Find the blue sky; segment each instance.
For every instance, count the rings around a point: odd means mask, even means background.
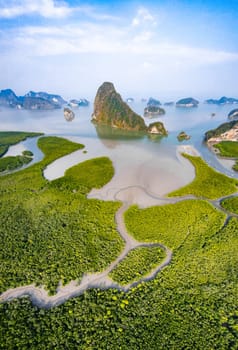
[[[198,98],[217,97],[224,95],[238,97],[237,85],[238,77],[238,30],[237,21],[238,1],[182,1],[177,0],[145,1],[92,1],[14,0],[4,1],[0,0],[0,44],[1,84],[0,89],[11,88],[18,94],[23,94],[30,90],[56,92],[67,98],[93,97],[99,85],[104,81],[113,81],[116,87],[124,96],[145,97],[152,95],[162,99],[172,99],[191,95]]]

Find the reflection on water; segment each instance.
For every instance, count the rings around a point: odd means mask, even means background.
[[[105,125],[99,125],[95,123],[94,122],[95,129],[97,133],[97,136],[102,139],[111,139],[128,140],[141,139],[145,137],[146,136],[144,132],[135,131],[131,131],[123,130],[117,128],[113,128],[109,126]]]
[[[116,164],[116,159],[119,159],[126,164],[127,168],[132,167],[138,158],[140,159],[145,152],[153,157],[153,162],[160,163],[162,168],[167,166],[165,159],[173,159],[175,170],[176,154],[176,146],[180,144],[177,139],[177,135],[181,130],[192,136],[190,140],[182,143],[194,145],[198,150],[207,162],[220,171],[224,172],[228,175],[238,177],[238,174],[231,170],[226,169],[203,143],[203,136],[206,131],[216,127],[227,120],[227,116],[232,108],[232,105],[217,106],[213,105],[200,104],[197,108],[185,109],[187,108],[165,107],[166,115],[153,119],[153,121],[162,121],[169,133],[168,137],[162,137],[155,135],[150,136],[134,132],[123,132],[117,129],[113,129],[106,126],[96,126],[91,122],[92,106],[79,108],[75,110],[75,119],[71,122],[65,121],[63,110],[45,111],[29,111],[21,110],[1,109],[0,114],[1,130],[24,131],[32,131],[43,132],[49,135],[57,135],[76,138],[78,142],[85,143],[89,151],[86,155],[80,157],[80,161],[94,156],[107,155],[111,157]],[[37,148],[35,139],[30,139],[26,141],[27,148],[32,150],[35,156],[34,161],[40,160],[42,156],[41,152]],[[138,113],[143,116],[144,104],[139,102],[129,105]],[[147,125],[152,121],[148,118],[144,118]],[[131,158],[127,161],[127,152],[132,154]],[[170,163],[170,170],[174,167]],[[212,117],[212,113],[216,114]],[[143,166],[147,166],[145,162]]]

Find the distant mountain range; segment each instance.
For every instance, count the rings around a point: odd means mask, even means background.
[[[67,104],[73,108],[80,107],[84,107],[89,105],[89,101],[85,98],[77,99],[72,99],[68,102],[61,97],[60,95],[52,94],[45,92],[38,92],[30,91],[23,96],[17,96],[12,89],[5,89],[0,91],[0,107],[5,107],[17,109],[36,110],[51,110],[58,109]],[[219,105],[232,104],[238,104],[238,99],[224,96],[219,99],[208,99],[203,102],[209,104]],[[176,102],[176,107],[197,107],[200,102],[191,97],[183,98]],[[147,107],[151,108],[161,106],[161,102],[153,97],[150,97],[147,102]],[[167,102],[163,104],[166,106],[173,106],[175,102]],[[133,97],[125,99],[128,104],[134,101]],[[146,102],[146,99],[142,99],[142,102]]]
[[[221,98],[217,100],[218,99],[211,99],[205,100],[205,103],[210,104],[222,105],[227,104],[238,104],[238,99],[234,98],[226,97],[225,96],[221,97]]]
[[[0,91],[0,106],[12,108],[16,109],[39,110],[52,110],[62,108],[63,104],[64,105],[68,103],[59,95],[54,94],[50,94],[46,92],[38,92],[30,91],[23,96],[17,96],[12,89],[6,89]],[[70,100],[77,102],[77,106],[87,106],[90,102],[85,99],[81,99],[79,100]]]

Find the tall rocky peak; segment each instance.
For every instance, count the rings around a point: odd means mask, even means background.
[[[0,105],[7,107],[16,107],[18,103],[19,103],[18,98],[13,91],[13,90],[10,89],[0,90]]]
[[[94,112],[92,118],[94,122],[126,130],[142,131],[146,131],[147,129],[146,125],[143,118],[131,110],[131,109],[122,99],[119,93],[116,92],[114,85],[110,82],[104,82],[99,88],[96,95],[94,103]]]

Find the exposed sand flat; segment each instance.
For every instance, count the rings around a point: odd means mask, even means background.
[[[193,147],[188,145],[175,147],[158,147],[158,145],[144,145],[140,143],[130,143],[111,140],[107,140],[106,144],[94,139],[81,139],[80,142],[85,143],[86,155],[80,150],[58,160],[49,165],[44,172],[45,177],[50,180],[62,176],[67,168],[85,160],[100,156],[108,156],[113,162],[115,170],[115,174],[110,182],[100,189],[93,189],[88,196],[90,198],[96,198],[104,200],[113,200],[117,199],[132,204],[137,204],[142,207],[160,204],[158,197],[163,196],[172,191],[187,184],[192,181],[195,175],[194,168],[188,160],[182,157],[180,153],[184,152],[195,155],[199,154]]]
[[[195,147],[191,145],[180,145],[178,146],[177,147],[177,153],[179,154],[184,153],[188,154],[192,156],[200,156],[200,154],[197,149],[193,148]]]
[[[146,161],[136,163],[131,159],[129,164],[123,164],[116,160],[114,162],[116,172],[112,180],[101,189],[93,189],[88,196],[90,198],[97,198],[105,200],[115,200],[115,199],[132,204],[137,204],[141,207],[146,207],[154,205],[159,205],[165,202],[159,198],[176,189],[186,185],[194,179],[195,173],[194,168],[188,160],[182,157],[177,150],[177,157],[172,157],[167,154],[165,155],[161,154],[157,157],[153,156]],[[187,151],[198,154],[192,147],[186,149]]]
[[[221,165],[225,167],[226,169],[231,170],[232,170],[233,165],[236,163],[235,160],[231,159],[228,159],[220,158],[218,155],[217,159]]]
[[[5,157],[10,156],[14,156],[21,155],[24,150],[26,150],[26,148],[23,143],[21,143],[14,145],[9,147],[9,148],[5,155],[3,156]]]

